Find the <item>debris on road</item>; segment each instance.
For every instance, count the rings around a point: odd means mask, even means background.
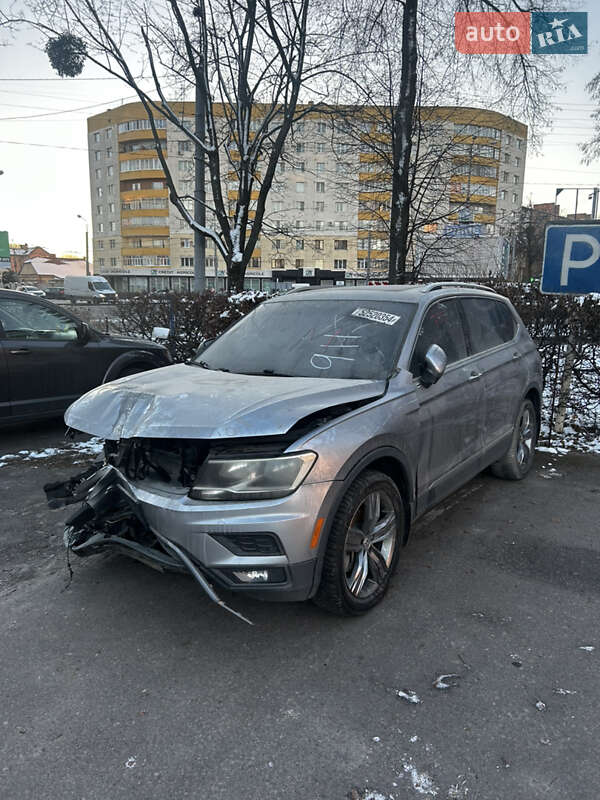
[[[547,708],[547,704],[542,701],[538,699],[535,704],[536,709],[540,711],[545,711]]]
[[[592,653],[595,649],[595,647],[593,646],[579,646],[578,649],[588,652]]]
[[[433,779],[425,772],[419,772],[410,759],[402,764],[404,773],[410,777],[413,787],[419,794],[431,796],[437,796],[439,790],[434,784]]]

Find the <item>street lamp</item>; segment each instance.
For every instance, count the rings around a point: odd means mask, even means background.
[[[86,272],[86,276],[90,276],[89,265],[89,241],[88,222],[86,218],[79,214],[77,214],[77,218],[78,218],[85,222],[86,227],[85,240],[85,254]]]

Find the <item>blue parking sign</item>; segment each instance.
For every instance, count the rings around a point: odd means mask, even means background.
[[[600,223],[590,224],[558,225],[551,224],[546,226],[541,288],[543,293],[554,294],[579,294],[600,293]]]

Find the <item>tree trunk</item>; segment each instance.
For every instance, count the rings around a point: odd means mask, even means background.
[[[418,0],[405,0],[402,27],[402,49],[400,86],[398,102],[393,111],[393,167],[390,230],[389,271],[388,279],[391,284],[406,283],[406,270],[407,246],[409,231],[410,191],[410,173],[411,143],[417,84],[417,16]]]

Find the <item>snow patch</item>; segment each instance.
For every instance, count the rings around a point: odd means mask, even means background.
[[[413,704],[417,704],[422,702],[419,696],[414,692],[410,690],[406,690],[396,689],[395,694],[399,697]]]
[[[439,790],[434,784],[433,780],[427,773],[418,771],[411,761],[408,761],[402,764],[404,773],[408,775],[414,788],[419,794],[431,796],[437,796]]]
[[[23,450],[15,454],[7,454],[0,457],[0,467],[4,466],[16,460],[24,462],[41,460],[64,454],[87,455],[97,455],[101,453],[103,449],[103,442],[95,436],[87,441],[77,442],[70,442],[61,447],[49,447],[42,450],[35,451]]]
[[[455,674],[442,674],[437,677],[433,683],[434,688],[441,690],[447,689],[453,687],[451,686],[456,686],[456,683],[449,683],[450,680],[455,679],[459,679],[461,675]]]
[[[595,649],[595,646],[579,646],[578,649],[588,652],[592,653]]]

